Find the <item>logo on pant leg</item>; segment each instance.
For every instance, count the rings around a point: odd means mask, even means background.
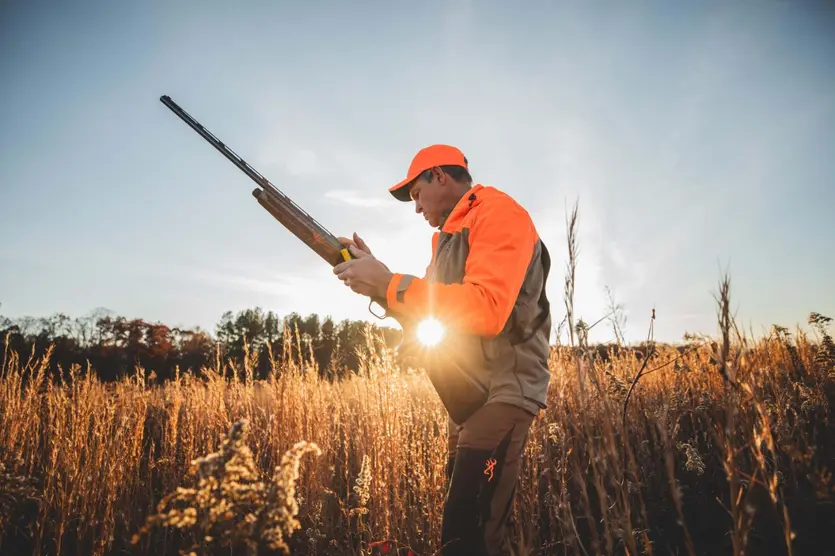
[[[484,472],[485,475],[489,475],[488,482],[492,481],[494,468],[497,462],[495,458],[491,458],[486,460],[486,466]]]

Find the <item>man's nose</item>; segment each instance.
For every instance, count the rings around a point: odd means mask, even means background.
[[[416,214],[420,214],[423,212],[420,203],[416,201],[415,204],[415,208]]]

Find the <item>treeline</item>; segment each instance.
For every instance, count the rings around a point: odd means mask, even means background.
[[[295,312],[285,316],[257,307],[236,312],[225,311],[212,332],[197,327],[186,329],[140,319],[129,319],[100,308],[85,316],[73,318],[63,313],[38,318],[29,316],[13,319],[0,315],[0,361],[6,349],[16,352],[21,358],[28,359],[31,354],[41,357],[48,348],[52,350],[50,361],[53,374],[67,373],[73,365],[89,368],[103,381],[112,381],[135,372],[137,366],[154,373],[159,382],[174,377],[178,369],[180,373],[199,371],[202,367],[223,368],[232,373],[231,361],[242,374],[242,363],[247,356],[255,379],[265,378],[273,369],[272,361],[276,362],[275,368],[279,373],[284,359],[314,363],[322,378],[339,378],[359,369],[362,358],[371,354],[378,355],[382,347],[394,348],[401,339],[401,330],[362,321],[343,320],[337,323],[332,318],[311,314],[305,317]],[[625,350],[633,353],[640,362],[651,351],[646,342],[628,346],[609,342],[587,346],[587,353],[602,362]],[[692,348],[695,341],[673,346],[682,353]],[[558,342],[551,348],[558,350],[573,349]]]
[[[199,371],[204,366],[215,366],[218,357],[224,363],[234,360],[238,369],[246,354],[255,362],[252,366],[255,378],[265,378],[272,369],[271,359],[280,362],[284,359],[314,361],[321,376],[336,378],[360,368],[360,359],[370,351],[379,351],[380,345],[369,345],[367,329],[387,347],[395,347],[400,339],[400,330],[378,326],[362,321],[344,320],[336,324],[329,316],[323,319],[314,314],[304,317],[296,313],[281,317],[275,313],[257,307],[236,312],[228,311],[223,314],[212,333],[199,327],[187,329],[116,315],[104,309],[98,309],[85,316],[72,318],[62,313],[40,318],[28,317],[13,319],[0,315],[0,350],[14,350],[25,360],[32,353],[40,357],[47,349],[52,349],[51,370],[55,373],[66,373],[74,364],[86,369],[88,364],[102,381],[111,381],[133,373],[137,366],[154,373],[159,381],[173,377],[179,368],[180,373]]]

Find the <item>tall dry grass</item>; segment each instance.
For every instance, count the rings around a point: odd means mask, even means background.
[[[444,493],[446,416],[427,380],[418,372],[396,372],[384,351],[382,358],[366,360],[362,373],[338,383],[325,382],[298,361],[287,361],[268,381],[232,380],[232,370],[203,369],[199,376],[184,374],[165,384],[152,384],[141,369],[134,378],[114,384],[101,384],[89,370],[70,369],[63,383],[47,381],[47,359],[23,361],[16,353],[5,353],[0,384],[1,551],[24,554],[174,553],[226,545],[268,547],[261,534],[296,518],[299,528],[285,531],[295,554],[369,554],[371,543],[389,540],[389,552],[430,554],[437,550]],[[632,352],[612,353],[607,361],[595,361],[597,383],[578,388],[576,353],[555,348],[550,364],[553,374],[548,407],[535,422],[525,456],[512,525],[518,554],[718,554],[809,553],[809,547],[825,543],[824,519],[832,519],[833,421],[829,406],[835,398],[835,351],[831,343],[781,330],[757,342],[735,337],[684,351],[659,346],[647,366]],[[229,480],[191,472],[214,451],[215,468],[240,451],[221,444],[234,423],[245,419],[247,432],[237,431],[238,445],[247,447],[226,471]],[[179,520],[153,519],[164,496],[185,492]],[[268,499],[278,508],[276,488],[283,485],[297,504],[297,516],[289,510],[260,511]],[[301,441],[313,443],[320,454],[300,454],[281,465],[282,456]],[[199,489],[206,490],[204,515],[197,524]],[[236,535],[249,514],[261,521]],[[634,386],[624,419],[622,413],[629,386]],[[190,528],[184,508],[195,507]],[[297,466],[298,473],[281,473],[289,465]],[[251,497],[241,502],[233,487]],[[227,506],[211,512],[221,498]],[[216,480],[206,489],[206,476]]]

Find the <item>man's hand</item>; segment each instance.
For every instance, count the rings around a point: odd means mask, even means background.
[[[340,236],[338,239],[343,245],[350,246],[354,246],[358,248],[368,254],[373,255],[370,249],[362,238],[361,239],[355,231],[352,239]]]
[[[338,237],[339,241],[344,245],[348,246],[350,252],[350,245],[358,248],[362,251],[368,254],[373,256],[372,252],[368,246],[362,238],[361,239],[355,231],[352,238],[354,239],[350,239],[342,236]],[[386,269],[389,270],[385,264],[381,262]]]
[[[355,259],[343,262],[333,267],[334,274],[356,293],[372,297],[385,298],[388,287],[393,275],[384,264],[379,261],[367,251],[361,248],[369,249],[355,233],[356,242],[351,242],[343,238],[339,239],[349,245],[349,251]]]

